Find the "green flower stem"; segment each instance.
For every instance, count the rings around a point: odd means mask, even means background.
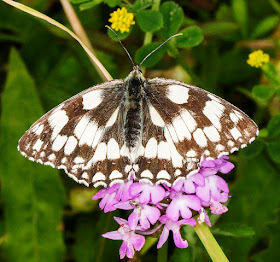
[[[95,53],[92,45],[77,15],[76,14],[74,9],[69,1],[70,0],[60,0],[61,4],[66,15],[70,23],[73,30],[76,34],[84,43],[91,51],[95,56]]]
[[[202,223],[202,224],[197,223],[197,224],[194,228],[194,229],[204,246],[207,251],[213,262],[227,262],[229,261],[223,252],[221,248],[214,237],[209,229],[208,225],[206,223]]]
[[[143,44],[145,45],[151,43],[152,41],[153,33],[149,32],[147,32],[146,34],[145,32],[144,42]],[[160,4],[160,0],[154,0],[153,3],[152,8],[150,9],[155,10],[159,10]],[[142,69],[141,69],[144,76],[146,70],[145,66],[144,68],[143,66]]]
[[[159,249],[158,248],[157,262],[167,262],[168,260],[168,241],[166,241],[163,246]]]

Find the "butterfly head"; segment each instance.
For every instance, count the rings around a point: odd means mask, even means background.
[[[144,77],[140,68],[139,65],[135,65],[134,67],[133,65],[133,69],[130,73],[125,80],[128,84],[128,85],[139,86],[143,86],[144,80],[145,82],[145,77]]]

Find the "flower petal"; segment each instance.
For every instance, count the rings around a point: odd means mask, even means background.
[[[158,249],[162,247],[163,245],[167,240],[169,235],[169,231],[165,225],[163,229],[157,245],[157,247]]]
[[[117,231],[113,231],[109,232],[102,234],[102,237],[114,240],[122,240],[123,236]]]

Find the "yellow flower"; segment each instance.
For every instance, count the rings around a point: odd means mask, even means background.
[[[249,60],[248,58],[247,62],[250,66],[255,67],[257,68],[262,66],[264,62],[265,63],[268,63],[269,61],[269,55],[265,53],[264,54],[262,50],[259,50],[255,51],[250,54],[249,55]]]
[[[109,20],[112,24],[111,28],[117,31],[121,30],[121,33],[128,32],[129,32],[130,25],[136,24],[135,23],[135,21],[133,21],[134,16],[133,13],[128,13],[126,8],[124,7],[121,8],[123,9],[118,8],[117,10],[110,14],[111,18]]]

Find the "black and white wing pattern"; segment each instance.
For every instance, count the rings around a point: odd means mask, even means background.
[[[25,156],[34,161],[60,169],[64,169],[69,176],[78,182],[87,185],[93,183],[97,186],[99,181],[104,185],[109,184],[109,175],[113,176],[116,172],[120,174],[124,173],[124,168],[127,164],[128,159],[124,157],[120,159],[120,146],[124,143],[121,129],[116,122],[121,121],[119,111],[125,88],[123,80],[115,80],[91,87],[67,100],[48,112],[32,125],[28,131],[23,135],[18,144],[18,150]]]
[[[258,133],[258,126],[245,113],[225,100],[202,89],[174,80],[158,78],[148,79],[145,90],[146,98],[145,118],[144,120],[142,141],[143,145],[137,164],[139,165],[138,180],[152,181],[154,183],[160,183],[173,184],[176,180],[198,171],[200,162],[203,157],[215,159],[233,152],[245,147],[254,140]]]
[[[88,186],[89,184],[106,186],[125,181],[132,176],[138,181],[146,181],[154,184],[163,183],[170,185],[198,170],[200,161],[203,157],[215,159],[233,152],[242,148],[253,141],[258,134],[258,129],[255,123],[243,112],[228,102],[199,88],[178,81],[158,78],[145,79],[137,66],[125,80],[116,80],[97,85],[86,90],[65,101],[47,113],[31,126],[19,141],[18,149],[25,156],[34,161],[64,170],[73,179]]]

